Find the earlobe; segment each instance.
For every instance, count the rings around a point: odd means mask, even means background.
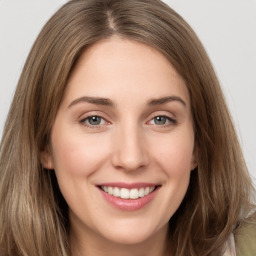
[[[191,163],[191,168],[190,168],[192,172],[198,165],[198,164],[194,157],[193,156]]]
[[[198,147],[196,145],[193,152],[193,155],[191,161],[191,169],[190,167],[191,171],[192,171],[197,168],[198,164],[198,149],[197,151]]]
[[[42,151],[44,152],[40,152],[40,162],[43,167],[43,168],[47,169],[51,170],[49,169],[54,169],[54,166],[52,157],[50,153],[46,151]]]

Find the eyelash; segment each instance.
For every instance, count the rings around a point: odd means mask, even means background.
[[[103,125],[106,125],[111,123],[107,121],[106,120],[106,119],[99,115],[91,115],[89,116],[88,116],[79,121],[81,124],[91,129],[96,129]],[[150,122],[155,120],[157,118],[162,117],[160,118],[165,118],[168,122],[168,124],[164,123],[165,124],[151,124],[153,125],[160,128],[164,128],[168,127],[172,125],[176,125],[177,124],[177,120],[166,115],[156,115],[148,121],[147,124],[150,124]],[[91,118],[100,118],[100,123],[95,125],[88,123],[90,119]],[[104,121],[104,124],[101,124],[102,121]]]
[[[106,119],[98,115],[89,115],[91,116],[87,116],[87,117],[82,119],[81,121],[80,119],[80,123],[85,126],[92,129],[98,128],[99,126],[108,124],[110,123],[106,121]],[[100,123],[103,119],[106,124],[101,124],[93,125],[86,122],[90,120],[90,118],[99,118],[101,119]]]
[[[155,124],[153,125],[158,126],[167,127],[171,125],[175,125],[177,124],[177,120],[174,120],[176,119],[170,117],[166,115],[156,115],[148,122],[150,122],[156,118],[161,117],[161,118],[165,118],[171,123],[167,124],[159,125]]]

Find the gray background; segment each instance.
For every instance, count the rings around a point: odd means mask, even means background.
[[[194,29],[205,46],[217,72],[229,105],[251,176],[256,180],[256,84],[256,0],[164,0],[172,7],[182,15]],[[0,138],[2,134],[4,123],[17,82],[22,68],[29,51],[36,37],[43,25],[47,20],[66,0],[0,0]]]

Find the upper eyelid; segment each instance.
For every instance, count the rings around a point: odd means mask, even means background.
[[[91,117],[96,116],[100,117],[107,121],[109,119],[111,119],[107,114],[103,113],[100,111],[89,111],[85,113],[84,113],[80,115],[79,115],[78,119],[81,120]]]
[[[171,119],[175,119],[175,121],[177,117],[176,117],[175,113],[173,113],[169,111],[168,111],[158,110],[160,111],[155,111],[151,114],[150,114],[148,119],[150,119],[150,120],[155,117],[159,116],[163,116],[167,117]]]
[[[155,115],[155,116],[149,119],[150,120],[146,122],[148,122],[152,121],[154,118],[159,117],[164,117],[168,119],[171,123],[176,124],[177,122],[177,120],[176,119],[171,117],[167,115]]]
[[[80,122],[84,121],[91,117],[97,117],[95,116],[102,118],[106,123],[110,123],[107,119],[100,115],[94,115],[96,114],[92,115],[89,115],[85,117],[80,119]]]
[[[78,118],[81,119],[79,118],[83,119],[83,115],[85,119],[86,118],[92,116],[97,116],[101,117],[105,119],[113,119],[113,117],[111,117],[107,114],[101,111],[97,110],[91,110],[93,111],[82,112],[84,113],[80,114]],[[158,110],[160,111],[154,111],[153,113],[149,114],[143,114],[144,118],[146,118],[146,116],[151,119],[158,116],[164,116],[168,117],[172,119],[175,119],[176,117],[177,116],[169,111]],[[113,116],[113,114],[110,115]]]
[[[150,119],[152,119],[159,116],[166,117],[171,119],[175,119],[177,117],[173,117],[167,114],[157,114],[153,115],[154,116]]]
[[[154,118],[159,117],[163,117],[167,118],[170,122],[177,123],[177,120],[176,119],[171,117],[167,115],[161,114],[163,115],[159,114],[157,115],[155,115],[148,119],[149,120],[145,122],[147,123],[153,120]],[[92,114],[90,115],[89,115],[85,117],[80,120],[81,123],[86,121],[88,118],[97,116],[98,117],[102,118],[106,123],[107,124],[111,124],[111,122],[110,122],[105,118],[99,115]],[[96,124],[95,126],[97,126]]]

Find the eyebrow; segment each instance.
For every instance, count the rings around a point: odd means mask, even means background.
[[[83,96],[71,102],[71,104],[67,107],[69,108],[76,104],[85,102],[97,105],[101,105],[106,106],[113,107],[114,105],[113,101],[107,98],[97,97]],[[170,102],[176,101],[181,103],[182,105],[186,106],[186,104],[184,100],[177,96],[168,96],[166,97],[162,97],[157,99],[153,99],[149,100],[147,104],[150,106],[162,105],[167,103]]]
[[[157,99],[153,99],[148,102],[148,105],[155,106],[155,105],[159,105],[166,104],[166,103],[175,101],[179,102],[183,105],[186,106],[186,105],[185,101],[181,98],[177,96],[168,96],[166,97],[159,98]]]
[[[114,106],[114,104],[111,100],[107,98],[95,97],[94,97],[85,96],[81,97],[71,102],[72,103],[68,106],[69,108],[76,104],[84,102],[93,104],[97,105],[110,106]]]

